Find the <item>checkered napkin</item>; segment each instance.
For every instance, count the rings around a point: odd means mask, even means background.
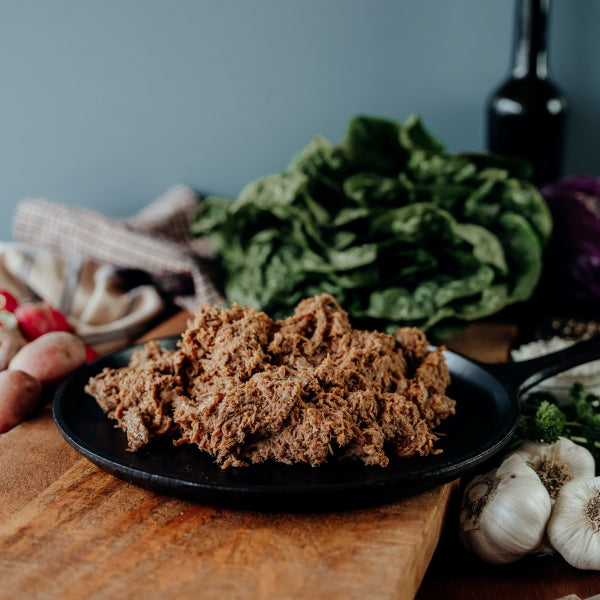
[[[18,243],[0,245],[0,285],[17,293],[18,297],[31,296],[43,299],[63,311],[86,342],[101,352],[121,345],[141,333],[149,321],[159,315],[169,301],[191,311],[201,303],[222,304],[224,300],[211,279],[211,250],[206,240],[191,240],[189,236],[190,219],[197,209],[199,200],[196,194],[186,186],[176,186],[132,217],[124,219],[111,219],[88,209],[66,206],[41,198],[24,200],[18,206],[12,222],[13,236]]]

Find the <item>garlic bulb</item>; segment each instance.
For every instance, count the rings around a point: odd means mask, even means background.
[[[575,479],[565,484],[561,490],[552,509],[552,514],[548,525],[547,532],[550,543],[563,557],[570,564],[576,568],[585,569],[600,570],[600,476],[595,478]]]
[[[536,473],[520,455],[515,454],[507,457],[497,469],[487,474],[476,476],[466,487],[459,517],[461,542],[484,560],[498,564],[512,562],[535,550],[542,541],[551,510],[551,502],[549,494]]]
[[[532,442],[524,442],[517,450],[512,453],[520,456],[533,468],[548,491],[553,502],[563,485],[568,481],[579,478],[589,478],[595,476],[595,462],[591,453],[585,448],[561,436],[556,443],[550,444],[544,444]]]

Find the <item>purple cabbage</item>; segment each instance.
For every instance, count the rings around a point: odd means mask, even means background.
[[[554,231],[549,254],[550,268],[555,273],[555,283],[573,285],[572,294],[593,299],[600,299],[600,177],[588,176],[572,176],[544,186],[541,191],[545,198],[554,220]]]

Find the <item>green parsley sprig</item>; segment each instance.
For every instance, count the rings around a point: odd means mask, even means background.
[[[587,448],[592,454],[596,462],[598,473],[600,465],[600,396],[586,391],[584,385],[578,382],[573,385],[566,401],[560,402],[553,393],[546,391],[533,392],[524,399],[521,406],[521,414],[516,432],[510,445],[516,445],[525,440],[549,444],[556,442],[559,436],[566,437],[574,442]]]

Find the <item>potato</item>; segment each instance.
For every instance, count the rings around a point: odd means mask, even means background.
[[[42,395],[42,385],[35,377],[23,371],[17,370],[5,370],[0,373],[0,434],[8,431],[32,415],[35,410],[39,407]]]
[[[44,387],[50,386],[55,384],[86,362],[86,347],[82,340],[73,333],[54,331],[43,335],[30,342],[18,351],[9,364],[9,369],[22,370],[38,379]]]
[[[7,368],[10,361],[15,355],[26,343],[26,342],[22,335],[18,331],[5,328],[0,328],[0,370],[3,370]]]

